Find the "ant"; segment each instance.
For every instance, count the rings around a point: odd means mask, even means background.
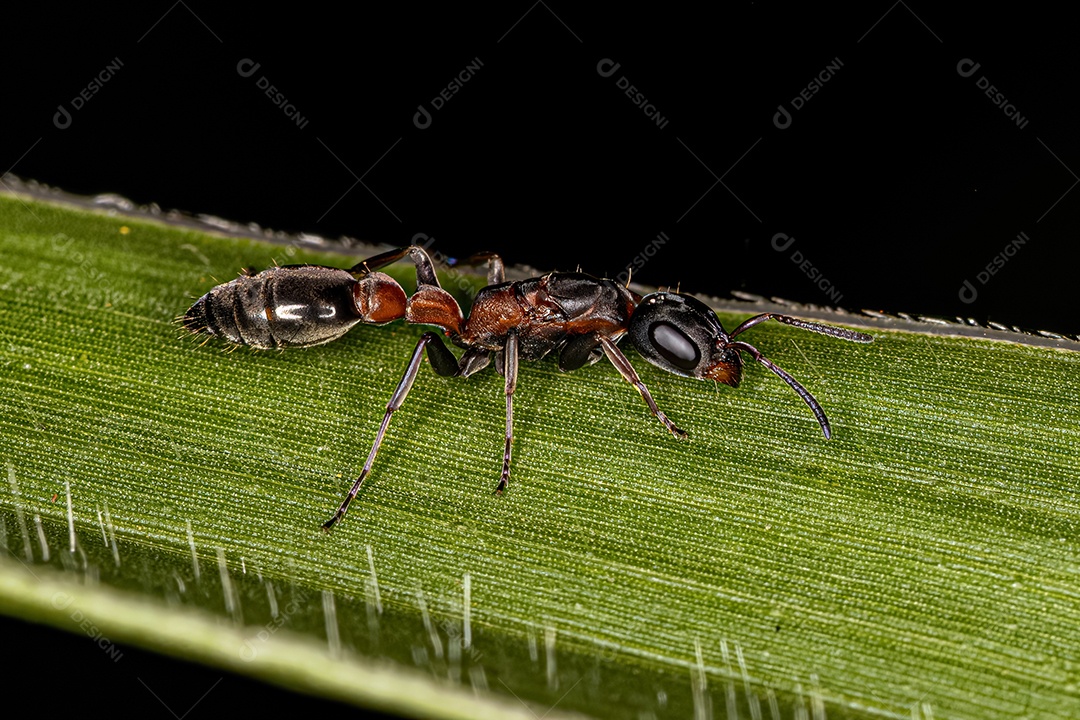
[[[495,491],[497,495],[509,486],[513,432],[513,397],[517,384],[519,363],[557,354],[560,371],[569,372],[607,358],[625,380],[638,391],[652,414],[677,438],[688,437],[660,409],[618,344],[625,334],[646,361],[672,374],[739,387],[745,352],[787,383],[812,410],[827,440],[832,430],[822,407],[807,389],[751,345],[735,338],[755,325],[771,320],[827,336],[859,343],[873,342],[871,335],[774,313],[757,314],[727,333],[712,309],[690,295],[661,291],[643,297],[614,281],[578,272],[554,272],[530,279],[507,282],[502,258],[490,252],[472,257],[466,263],[488,263],[487,285],[478,292],[467,318],[452,295],[440,286],[430,257],[421,246],[410,246],[376,255],[347,270],[313,265],[274,267],[257,274],[246,274],[216,287],[193,304],[181,321],[189,331],[220,336],[234,343],[263,348],[318,345],[339,338],[357,323],[381,324],[404,318],[408,323],[436,326],[464,352],[458,360],[436,332],[427,330],[418,340],[402,377],[392,395],[365,464],[335,514],[321,527],[328,532],[343,517],[372,468],[394,412],[400,409],[416,379],[425,353],[436,375],[468,377],[495,362],[496,370],[505,378],[506,424],[502,472]],[[409,298],[395,280],[377,270],[409,255],[416,267],[417,289]]]

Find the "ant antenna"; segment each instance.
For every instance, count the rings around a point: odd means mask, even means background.
[[[749,353],[754,359],[762,364],[788,384],[810,408],[818,421],[826,440],[831,439],[831,427],[823,409],[811,393],[789,374],[764,356],[757,348],[743,341],[734,341],[728,346],[735,349]]]

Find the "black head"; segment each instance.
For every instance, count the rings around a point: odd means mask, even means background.
[[[711,308],[691,296],[666,292],[657,292],[644,297],[632,314],[628,330],[633,345],[647,361],[667,371],[680,376],[714,380],[735,387],[740,383],[742,372],[742,361],[739,352],[731,346],[731,340]]]
[[[815,333],[858,343],[869,343],[874,339],[868,334],[774,313],[764,313],[746,320],[730,333],[725,331],[712,309],[692,297],[675,293],[659,292],[643,298],[631,317],[629,332],[633,344],[650,363],[675,374],[702,379],[710,379],[736,387],[740,383],[742,367],[741,352],[746,352],[789,385],[811,409],[817,419],[826,438],[831,437],[831,429],[824,411],[813,395],[790,375],[765,357],[753,346],[734,337],[768,319]]]

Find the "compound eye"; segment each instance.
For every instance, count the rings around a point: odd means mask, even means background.
[[[697,347],[689,337],[675,326],[665,322],[658,322],[649,327],[649,337],[654,348],[669,362],[674,366],[684,370],[691,371],[697,367],[702,357]]]

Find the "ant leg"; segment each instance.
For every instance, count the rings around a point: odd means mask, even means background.
[[[513,436],[513,413],[512,398],[516,387],[518,368],[518,338],[516,330],[511,330],[508,334],[503,353],[503,364],[505,375],[506,418],[505,444],[502,473],[495,493],[499,494],[508,487],[510,476],[511,451]]]
[[[763,356],[756,348],[742,341],[731,342],[729,347],[749,353],[758,361],[786,382],[803,400],[811,409],[818,421],[826,439],[831,439],[831,430],[829,422],[823,409],[814,396],[803,386],[785,371]]]
[[[347,271],[359,277],[380,269],[401,259],[411,252],[409,247],[404,247],[382,253],[363,260],[362,260]]]
[[[424,333],[434,335],[434,341],[427,345],[427,352],[429,361],[434,372],[438,375],[444,377],[453,377],[459,375],[459,368],[458,361],[454,356],[451,351],[447,348],[438,334],[433,333]]]
[[[459,363],[457,375],[462,378],[466,378],[488,366],[491,360],[492,351],[476,347],[471,347],[463,354]]]
[[[489,285],[495,285],[505,282],[505,267],[501,256],[495,253],[480,253],[469,260],[486,260],[488,264],[488,268],[487,281]]]
[[[481,252],[469,257],[469,258],[452,262],[454,266],[464,265],[471,266],[479,265],[485,262],[488,264],[487,282],[490,285],[500,284],[505,282],[505,265],[500,255],[490,252]]]
[[[808,321],[781,314],[771,313],[765,313],[753,317],[743,322],[730,333],[728,337],[733,338],[744,331],[762,322],[773,320],[792,326],[820,334],[859,343],[869,343],[873,341],[872,336],[856,331]]]
[[[495,254],[491,254],[488,258],[488,284],[493,285],[505,282],[505,267],[501,256]]]
[[[432,285],[436,287],[441,287],[434,270],[434,266],[432,260],[423,247],[415,245],[411,245],[408,249],[412,259],[416,267],[418,286],[427,285]]]
[[[401,407],[415,380],[419,370],[425,348],[426,348],[433,367],[440,374],[446,374],[446,355],[452,356],[436,332],[426,332],[421,337],[414,350],[404,374],[389,402],[383,419],[370,452],[361,472],[333,517],[321,526],[328,533],[334,525],[343,518],[352,500],[356,497],[362,484],[371,471],[377,453],[382,443],[393,413]],[[449,374],[456,372],[456,365]]]
[[[385,252],[362,261],[349,269],[349,272],[360,278],[374,271],[398,261],[409,255],[413,261],[416,267],[418,285],[433,285],[437,287],[441,287],[434,270],[434,264],[422,246],[413,245]]]
[[[599,340],[604,351],[608,358],[626,381],[632,384],[639,392],[654,416],[677,438],[687,438],[687,433],[675,426],[657,406],[650,393],[624,354],[620,351],[615,343],[606,336],[600,335]]]
[[[559,350],[559,369],[563,372],[571,372],[589,364],[597,362],[603,355],[598,333],[595,332],[577,336],[564,342]]]

